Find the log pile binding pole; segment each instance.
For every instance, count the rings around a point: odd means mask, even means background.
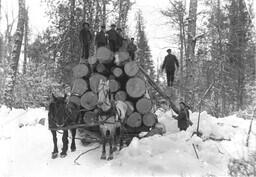
[[[139,69],[147,79],[149,84],[164,98],[168,100],[170,104],[170,106],[174,111],[177,114],[179,114],[179,110],[176,105],[172,102],[170,97],[163,91],[161,89],[150,77],[143,68],[139,65]]]

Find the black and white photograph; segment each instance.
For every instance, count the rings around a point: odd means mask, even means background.
[[[0,0],[0,177],[256,177],[256,0]]]

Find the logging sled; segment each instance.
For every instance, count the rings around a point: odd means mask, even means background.
[[[114,143],[122,146],[123,142],[129,144],[133,137],[137,137],[142,132],[148,132],[148,136],[154,132],[161,134],[161,131],[152,131],[155,127],[159,128],[157,117],[154,113],[153,108],[153,104],[148,91],[149,87],[153,87],[158,93],[170,102],[170,105],[177,114],[178,110],[167,95],[161,90],[139,64],[131,60],[128,52],[124,51],[116,52],[115,54],[106,47],[101,47],[96,50],[96,55],[89,57],[87,61],[81,62],[73,68],[73,78],[71,94],[69,98],[57,98],[53,95],[53,100],[50,105],[49,118],[49,128],[53,134],[54,148],[52,156],[54,159],[58,151],[56,146],[57,142],[56,135],[56,130],[63,130],[63,147],[64,151],[60,154],[65,157],[67,150],[67,143],[68,130],[72,131],[72,140],[71,149],[75,151],[75,145],[74,138],[76,129],[78,129],[82,138],[82,143],[101,142],[105,144],[106,135],[112,135],[112,129],[105,126],[104,138],[102,135],[104,125],[108,123],[115,127],[114,131],[118,134],[122,142]],[[121,102],[125,104],[125,113],[122,113],[122,109],[119,113],[117,104]],[[101,86],[107,83],[107,89],[102,91]],[[101,158],[106,159],[105,151],[104,149]],[[110,116],[114,117],[114,122],[110,123]],[[108,158],[113,159],[112,150]],[[103,108],[102,104],[106,104],[109,108]],[[59,112],[60,116],[55,116]],[[105,97],[106,102],[102,101]],[[64,99],[67,100],[64,105]],[[123,114],[122,119],[120,114]],[[114,142],[117,137],[114,137]]]

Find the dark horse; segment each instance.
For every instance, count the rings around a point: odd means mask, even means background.
[[[57,138],[56,131],[57,129],[61,129],[68,125],[70,125],[77,122],[79,118],[80,110],[79,112],[79,107],[74,104],[75,103],[67,102],[66,99],[67,96],[66,93],[64,97],[55,97],[53,93],[52,95],[53,99],[50,104],[49,107],[48,117],[49,129],[50,129],[53,136],[53,138],[54,148],[52,154],[52,159],[55,159],[58,155]],[[63,131],[62,141],[63,143],[62,152],[60,153],[60,157],[64,158],[67,154],[68,146],[68,130],[66,129],[64,130]],[[72,138],[71,149],[72,152],[76,150],[75,138],[76,134],[76,129],[71,129]]]
[[[103,145],[101,159],[106,159],[106,144],[109,143],[109,153],[108,160],[112,160],[113,158],[113,145],[114,147],[116,142],[115,141],[117,136],[117,132],[118,128],[121,132],[121,127],[124,120],[126,116],[127,110],[128,107],[126,103],[121,101],[110,101],[109,81],[103,82],[105,81],[100,80],[99,86],[98,89],[98,107],[100,108],[100,112],[98,114],[100,125],[100,130],[103,143]],[[121,150],[122,144],[122,138],[120,135],[120,148]]]

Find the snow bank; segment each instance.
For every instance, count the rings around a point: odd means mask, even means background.
[[[74,159],[81,153],[98,145],[92,144],[88,146],[83,146],[77,140],[77,151],[72,153],[68,150],[68,156],[64,159],[58,158],[54,160],[50,158],[53,145],[50,131],[46,125],[37,124],[43,118],[47,118],[47,111],[43,108],[23,110],[17,109],[10,111],[5,107],[0,107],[0,176],[8,177],[11,176],[17,177],[38,176],[70,176],[74,177],[83,176],[130,176],[203,176],[208,175],[227,176],[227,164],[230,158],[234,158],[246,157],[248,153],[256,149],[256,131],[254,127],[251,135],[249,148],[245,147],[247,132],[249,127],[250,121],[231,116],[225,118],[217,119],[204,112],[201,113],[200,130],[202,137],[192,136],[197,127],[198,113],[190,113],[193,124],[186,132],[180,132],[177,127],[177,121],[172,118],[173,112],[160,110],[156,112],[160,122],[165,125],[167,131],[164,136],[157,135],[142,139],[134,138],[129,146],[120,151],[115,153],[115,159],[111,161],[105,161],[99,160],[101,153],[101,148],[91,152],[83,156],[79,159],[80,166],[74,164]],[[59,152],[61,149],[61,135],[58,135]],[[193,144],[198,154],[199,158],[198,160],[194,150]],[[255,122],[252,127],[256,126]]]

